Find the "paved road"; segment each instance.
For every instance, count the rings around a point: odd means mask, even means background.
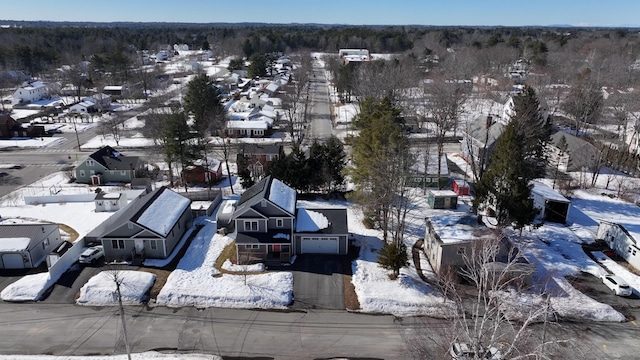
[[[328,82],[325,76],[324,69],[318,61],[313,61],[313,66],[310,85],[310,92],[311,102],[309,111],[311,122],[308,131],[307,138],[310,144],[314,139],[321,142],[330,138],[332,134],[332,126],[330,106],[330,101],[328,89]]]
[[[160,350],[208,353],[226,356],[251,357],[265,356],[280,359],[307,359],[343,356],[388,359],[406,358],[400,355],[405,334],[412,331],[413,326],[422,324],[411,319],[398,323],[393,316],[367,316],[339,311],[310,311],[278,312],[224,309],[167,308],[138,306],[127,307],[125,311],[130,344],[134,352]],[[0,309],[0,354],[34,354],[79,355],[124,353],[125,350],[117,308],[87,308],[78,306],[49,304],[1,304]]]

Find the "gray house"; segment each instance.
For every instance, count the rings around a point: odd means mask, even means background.
[[[465,266],[465,258],[472,253],[474,244],[481,241],[490,241],[499,236],[494,230],[479,224],[477,218],[467,213],[447,211],[439,215],[426,219],[426,228],[423,249],[434,271],[438,273],[455,269]],[[507,260],[510,250],[509,244],[507,240],[502,240],[500,248],[499,255],[497,260]]]
[[[109,146],[105,146],[93,153],[86,159],[76,166],[75,170],[76,182],[94,185],[99,185],[109,183],[130,183],[133,179],[143,176],[145,164],[139,157],[126,156]]]
[[[597,148],[588,142],[571,134],[560,131],[551,135],[549,144],[547,148],[550,166],[555,167],[559,170],[564,172],[577,171],[581,171],[583,168],[592,169],[596,166],[599,160],[600,152]]]
[[[336,208],[330,209],[312,209],[296,208],[297,193],[278,179],[267,176],[243,193],[234,210],[230,222],[231,237],[235,239],[239,263],[262,261],[269,263],[288,262],[293,254],[346,254],[348,249],[347,209]]]
[[[62,242],[58,224],[41,223],[37,224],[3,224],[0,224],[0,269],[21,269],[38,267],[46,258],[48,254],[57,248]]]
[[[498,138],[504,130],[506,124],[497,117],[490,115],[482,115],[470,123],[463,134],[463,138],[461,144],[461,151],[463,156],[468,162],[474,166],[476,173],[487,166],[489,158]]]
[[[191,200],[165,187],[161,187],[148,194],[133,200],[129,205],[118,211],[108,220],[111,225],[104,227],[107,229],[98,237],[104,248],[106,260],[143,260],[147,258],[167,258],[192,224]]]

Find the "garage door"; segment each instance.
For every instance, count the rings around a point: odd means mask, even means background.
[[[301,242],[301,253],[318,254],[338,254],[339,247],[338,244],[338,237],[302,237]]]
[[[24,263],[23,258],[21,254],[9,253],[11,254],[3,254],[2,257],[5,269],[20,269],[24,268]]]

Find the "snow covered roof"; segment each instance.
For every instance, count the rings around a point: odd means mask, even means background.
[[[20,87],[25,90],[37,90],[42,88],[46,88],[46,85],[39,81],[35,81],[25,84],[24,86]]]
[[[440,215],[434,216],[427,219],[435,232],[442,243],[457,243],[468,242],[483,239],[491,238],[495,236],[492,230],[477,223],[477,218],[467,213],[448,211],[450,212],[444,212]]]
[[[267,122],[260,120],[251,121],[237,120],[231,120],[227,122],[227,129],[253,129],[266,130],[269,128],[269,124]]]
[[[329,225],[329,221],[326,216],[319,212],[302,208],[298,209],[296,221],[296,232],[316,232],[323,229],[327,228]]]
[[[285,210],[291,214],[295,214],[296,191],[277,179],[273,178],[271,184],[269,194],[269,200],[281,208]]]
[[[0,238],[0,252],[6,252],[19,251],[26,250],[30,243],[31,239],[27,237],[15,237],[13,238]]]
[[[553,189],[545,184],[537,181],[532,181],[533,188],[532,189],[532,194],[536,194],[541,196],[548,200],[552,200],[566,203],[570,203],[570,200],[569,200]]]
[[[142,211],[135,222],[163,236],[167,236],[184,211],[189,207],[191,200],[167,188],[161,188],[160,194]]]

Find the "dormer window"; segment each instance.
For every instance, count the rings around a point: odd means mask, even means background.
[[[89,166],[93,166],[95,165],[95,161],[91,159],[89,159],[86,162],[88,167]]]

